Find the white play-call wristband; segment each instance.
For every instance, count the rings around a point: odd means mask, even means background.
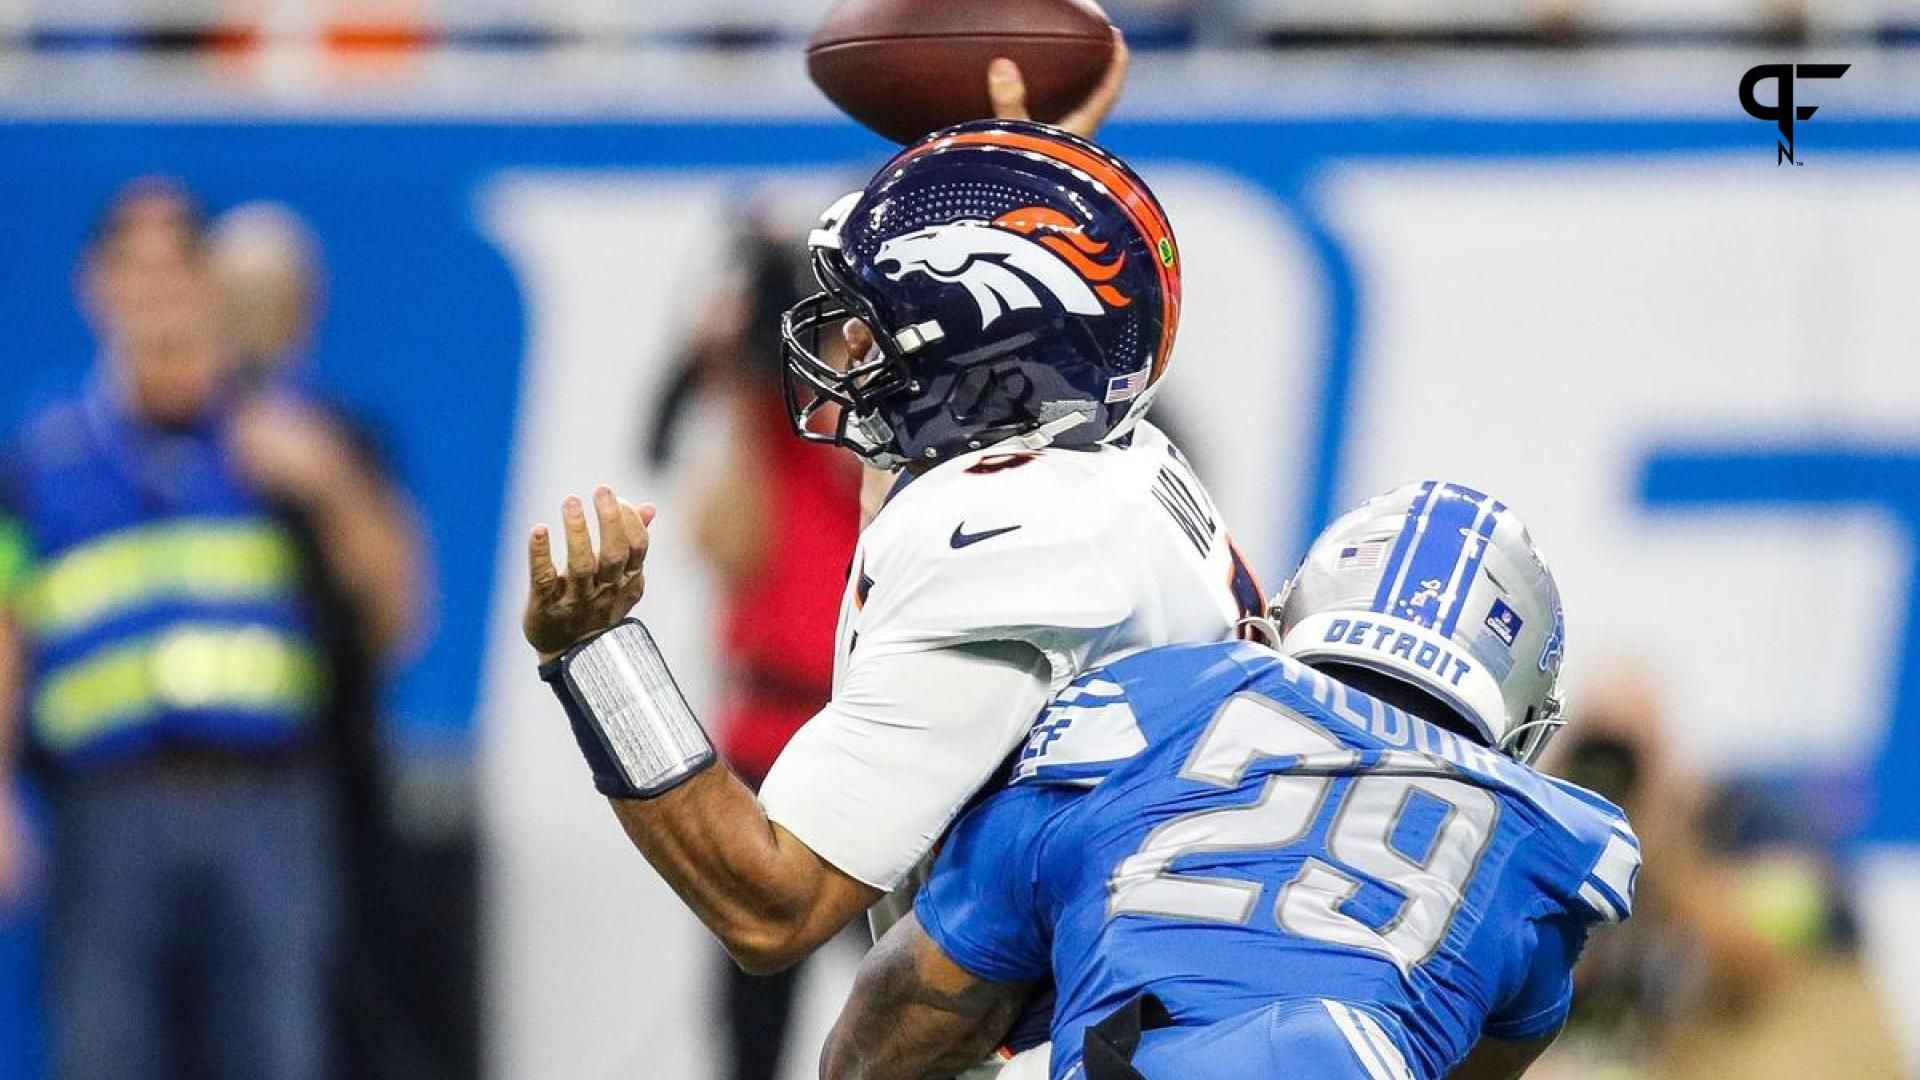
[[[617,770],[627,797],[650,797],[665,793],[715,761],[714,747],[677,686],[652,636],[640,622],[630,619],[569,652],[561,661],[562,688]]]

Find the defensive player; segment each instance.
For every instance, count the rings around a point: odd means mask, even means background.
[[[1162,209],[1134,172],[1114,156],[1058,128],[991,120],[951,129],[903,151],[865,189],[837,202],[808,242],[822,290],[786,317],[789,394],[796,430],[901,471],[886,504],[859,541],[841,615],[833,701],[797,734],[766,779],[758,799],[714,759],[645,631],[631,621],[609,632],[639,597],[650,514],[597,491],[598,556],[579,501],[565,505],[566,573],[554,568],[543,528],[530,541],[532,591],[524,628],[570,716],[583,753],[632,841],[748,970],[773,970],[793,963],[901,885],[966,803],[1016,749],[1045,702],[1086,668],[1153,645],[1224,639],[1262,600],[1204,489],[1170,441],[1142,419],[1166,371],[1179,314],[1181,258]],[[843,333],[854,361],[836,368],[815,348],[820,333]]]
[[[1057,984],[1052,1076],[1168,1080],[1305,1077],[1321,1080],[1502,1080],[1519,1074],[1551,1040],[1568,1012],[1571,968],[1591,924],[1624,919],[1631,908],[1639,845],[1620,811],[1596,795],[1527,768],[1560,723],[1555,691],[1563,640],[1558,590],[1521,524],[1499,503],[1460,485],[1430,482],[1399,489],[1345,516],[1320,537],[1274,609],[1280,652],[1242,641],[1149,650],[1080,677],[1036,723],[1009,784],[956,825],[914,910],[871,953],[827,1051],[825,1073],[836,1080],[934,1076],[972,1059],[1028,988],[1050,978]]]

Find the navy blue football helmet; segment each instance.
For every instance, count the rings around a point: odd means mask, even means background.
[[[1166,369],[1180,310],[1180,266],[1173,235],[1159,203],[1133,170],[1111,154],[1058,128],[1033,122],[994,120],[963,124],[929,136],[888,162],[866,189],[837,201],[808,239],[812,265],[822,291],[790,309],[783,320],[787,403],[796,431],[802,438],[846,446],[881,466],[936,460],[1016,440],[1025,446],[1089,447],[1124,435],[1144,413]],[[864,321],[876,344],[871,354],[836,363],[825,358],[820,344],[853,317]],[[829,431],[818,429],[828,405],[840,406]]]

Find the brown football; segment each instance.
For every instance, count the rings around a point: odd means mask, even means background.
[[[1097,85],[1113,55],[1113,27],[1093,0],[847,0],[832,10],[808,44],[807,55],[811,80],[843,111],[881,135],[904,143],[949,125],[992,115],[986,85],[986,69],[993,58],[1006,57],[1018,63],[1027,87],[1029,112],[1036,120],[1057,121],[1083,101]]]

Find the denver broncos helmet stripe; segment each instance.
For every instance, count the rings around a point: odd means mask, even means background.
[[[1131,170],[1105,151],[1053,129],[1048,137],[1037,137],[1016,131],[969,132],[931,139],[926,143],[908,149],[895,158],[896,165],[931,151],[957,145],[999,146],[1039,154],[1081,171],[1106,188],[1116,198],[1147,242],[1161,279],[1164,309],[1161,339],[1155,355],[1151,379],[1156,382],[1164,372],[1176,333],[1181,299],[1181,284],[1176,246],[1168,220],[1149,190]]]

